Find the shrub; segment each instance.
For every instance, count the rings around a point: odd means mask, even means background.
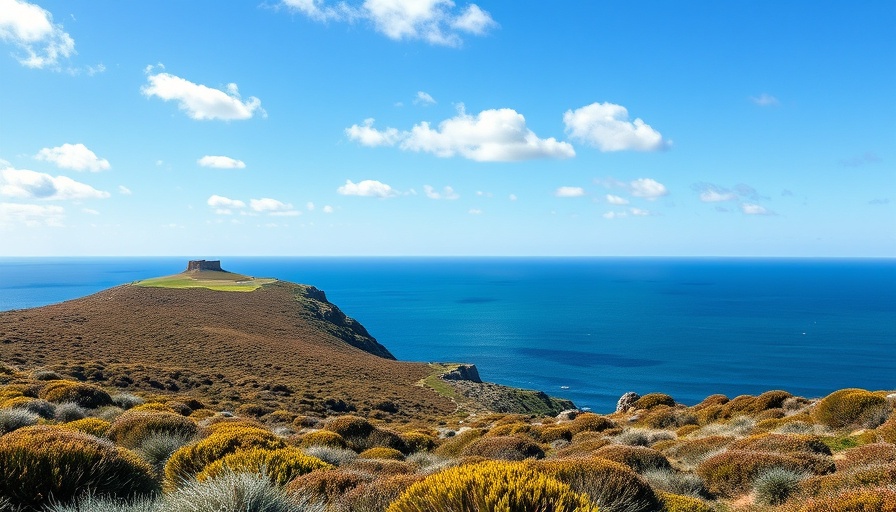
[[[694,497],[665,492],[660,492],[658,495],[664,506],[664,512],[712,512],[713,509],[703,501]]]
[[[557,460],[544,460],[531,463],[532,467],[570,486],[573,491],[585,494],[604,512],[652,512],[661,508],[657,497],[647,482],[628,467],[619,463],[599,458],[574,458]]]
[[[325,423],[323,428],[336,433],[345,438],[365,438],[371,434],[375,428],[370,422],[363,418],[355,416],[341,416],[329,420]]]
[[[379,459],[402,460],[405,458],[402,452],[392,448],[382,447],[374,447],[363,451],[359,454],[359,458],[366,459]]]
[[[570,431],[574,434],[582,432],[602,432],[617,427],[616,423],[609,418],[592,413],[584,413],[576,416],[576,418],[567,424]]]
[[[89,384],[64,380],[58,380],[54,381],[49,381],[40,391],[38,397],[51,402],[73,402],[85,408],[96,408],[101,406],[110,405],[113,403],[110,395],[106,392],[98,387]]]
[[[672,407],[675,406],[675,400],[669,395],[661,393],[650,393],[640,397],[634,404],[635,409],[646,409],[648,410],[661,405]]]
[[[109,422],[98,418],[84,418],[79,420],[74,421],[64,424],[62,427],[66,429],[70,429],[86,433],[98,437],[104,437],[111,425]]]
[[[671,466],[667,458],[661,453],[656,450],[650,448],[638,446],[612,445],[608,445],[595,451],[595,456],[603,458],[624,464],[639,473],[654,469],[671,469]]]
[[[241,450],[230,454],[209,464],[196,478],[200,481],[222,475],[228,471],[256,473],[264,474],[274,483],[278,485],[284,485],[296,477],[320,469],[333,467],[319,459],[307,455],[297,448],[288,447],[275,450],[256,449]]]
[[[379,476],[405,474],[415,473],[416,467],[412,464],[402,461],[387,459],[363,459],[359,457],[343,468],[353,470],[373,476]]]
[[[161,502],[148,498],[144,498],[133,500],[122,500],[114,498],[98,496],[92,493],[87,493],[76,500],[66,504],[52,504],[43,510],[46,512],[164,512],[161,508]],[[8,510],[3,505],[2,500],[0,500],[0,510]]]
[[[161,473],[162,469],[169,458],[175,451],[189,443],[193,436],[188,436],[178,433],[153,432],[143,438],[135,449],[135,452],[155,468],[158,473]]]
[[[148,495],[157,491],[157,483],[153,480],[151,468],[130,451],[116,447],[84,433],[47,426],[36,426],[19,429],[0,438],[0,496],[5,496],[18,506],[36,508],[46,503],[49,498],[62,503],[69,501],[88,490],[96,493],[125,498]]]
[[[810,435],[782,434],[758,434],[732,442],[728,447],[729,449],[784,453],[806,453],[820,455],[832,455],[831,449],[818,436]]]
[[[781,408],[786,400],[793,396],[785,391],[775,390],[763,393],[758,396],[745,395],[739,396],[726,403],[723,407],[722,414],[723,418],[731,418],[740,415],[755,415],[767,410]]]
[[[670,469],[655,469],[644,472],[642,476],[655,490],[659,490],[678,495],[703,496],[707,494],[705,485],[701,478],[695,474],[675,471]]]
[[[13,408],[0,409],[0,435],[25,427],[37,424],[40,418],[37,414],[28,411],[23,409]]]
[[[412,485],[422,480],[424,476],[409,474],[407,475],[391,475],[368,482],[355,487],[343,495],[339,501],[350,510],[354,512],[384,512],[393,501]]]
[[[484,431],[480,429],[470,429],[459,433],[441,443],[433,452],[439,455],[449,457],[459,456],[464,449],[471,443],[483,435]]]
[[[435,440],[429,435],[419,432],[407,432],[400,435],[407,447],[408,453],[413,453],[433,450],[436,446]]]
[[[223,429],[194,444],[182,447],[173,453],[166,464],[164,472],[168,485],[177,485],[181,482],[191,478],[200,472],[209,464],[238,450],[244,450],[252,448],[277,449],[285,447],[285,443],[271,432],[255,427],[245,427],[241,426]]]
[[[807,478],[801,484],[802,491],[807,495],[818,496],[846,489],[868,486],[896,485],[896,463],[890,463],[865,466],[848,471]]]
[[[857,489],[847,490],[835,495],[826,497],[812,498],[803,503],[797,512],[896,512],[896,491],[891,488],[873,488],[871,489]]]
[[[427,452],[417,452],[408,456],[405,460],[410,463],[418,467],[417,472],[427,474],[442,470],[457,464],[455,460],[449,459]]]
[[[134,406],[128,410],[136,412],[140,411],[147,412],[160,412],[177,413],[174,409],[168,405],[162,403],[154,402],[144,403]]]
[[[462,512],[473,510],[480,512],[502,511],[507,512],[525,512],[539,510],[550,510],[556,512],[596,512],[597,508],[586,497],[571,490],[569,486],[518,463],[498,461],[490,461],[478,464],[455,467],[429,476],[422,481],[412,485],[390,505],[388,512]]]
[[[853,469],[862,466],[874,464],[885,464],[896,463],[896,446],[889,443],[875,443],[849,449],[842,453],[843,458],[836,461],[837,471],[843,471]]]
[[[853,426],[861,426],[867,428],[875,428],[886,420],[892,409],[885,398],[862,389],[850,388],[832,393],[818,402],[811,413],[816,421],[833,428],[843,428]]]
[[[120,393],[112,396],[111,397],[113,404],[125,410],[127,410],[140,405],[144,403],[144,400],[139,396],[129,393]]]
[[[340,434],[329,430],[317,430],[306,434],[301,437],[300,442],[300,446],[327,446],[339,448],[346,448],[347,444]]]
[[[304,453],[308,455],[316,458],[335,466],[342,466],[350,463],[358,457],[357,453],[350,449],[316,445],[303,448]]]
[[[164,500],[164,511],[169,512],[324,512],[325,507],[321,504],[295,498],[274,484],[265,476],[259,474],[226,472],[214,478],[210,478],[203,481],[190,481],[175,491],[167,495]]]
[[[805,462],[791,456],[771,453],[734,450],[729,450],[708,458],[697,467],[697,473],[704,481],[712,494],[725,497],[732,497],[749,492],[756,477],[765,471],[774,468],[780,468],[796,472],[805,472]]]
[[[275,410],[269,414],[265,417],[265,421],[272,423],[284,423],[291,424],[295,416],[294,414],[286,410]]]
[[[259,418],[271,413],[276,409],[261,404],[249,403],[242,404],[234,411],[237,416],[245,416]]]
[[[632,428],[624,431],[614,438],[616,443],[631,446],[649,446],[660,441],[666,441],[675,439],[675,434],[666,430],[659,430]]]
[[[54,419],[56,406],[48,401],[44,400],[24,397],[20,397],[22,400],[13,399],[14,403],[7,405],[7,407],[13,407],[31,412],[45,419]]]
[[[779,467],[773,467],[759,473],[754,480],[753,487],[756,495],[756,499],[761,503],[767,505],[779,505],[783,503],[799,489],[799,484],[808,474],[794,471]]]
[[[463,450],[462,455],[473,456],[480,456],[490,459],[496,459],[514,461],[519,461],[528,458],[544,458],[544,452],[538,445],[528,440],[514,436],[495,436],[493,437],[483,437],[473,442]]]
[[[734,441],[734,437],[724,436],[709,436],[700,438],[680,440],[674,445],[663,450],[663,453],[684,465],[689,466],[696,466],[706,458],[711,455],[721,450]]]
[[[697,425],[699,422],[697,416],[686,409],[680,407],[676,408],[665,406],[655,406],[638,421],[639,424],[655,429],[676,429],[688,425]]]
[[[692,407],[692,410],[697,411],[701,410],[711,406],[718,406],[726,404],[729,400],[728,397],[722,394],[716,394],[706,397],[704,400]]]
[[[308,473],[294,479],[286,485],[285,490],[291,493],[299,493],[315,500],[331,503],[352,489],[364,483],[368,480],[358,472],[335,469]]]
[[[72,402],[59,403],[55,408],[55,419],[61,423],[65,423],[82,419],[86,417],[88,412],[87,409],[76,403]]]
[[[191,419],[175,413],[142,411],[132,411],[124,413],[113,422],[108,432],[108,437],[120,445],[129,448],[133,448],[139,445],[148,436],[157,433],[167,434],[187,438],[197,435],[198,427]]]

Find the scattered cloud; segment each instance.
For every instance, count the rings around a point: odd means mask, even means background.
[[[246,207],[245,201],[238,200],[216,195],[211,195],[207,201],[208,206],[215,208],[215,213],[222,215],[231,215],[235,209],[242,209]]]
[[[611,220],[618,218],[622,218],[627,216],[627,212],[621,212],[609,211],[602,214],[602,217],[606,219]]]
[[[236,83],[227,84],[225,91],[194,83],[171,74],[163,72],[151,74],[154,68],[147,66],[148,84],[142,87],[141,92],[148,97],[155,96],[165,101],[176,100],[181,110],[185,111],[190,118],[197,120],[242,120],[251,118],[257,113],[266,114],[261,107],[261,101],[255,97],[251,97],[244,101],[240,97]]]
[[[15,56],[19,63],[29,68],[44,69],[59,69],[59,59],[67,58],[75,53],[75,43],[71,36],[65,32],[62,25],[53,23],[52,14],[38,5],[19,0],[0,0],[0,40],[17,47],[22,52]]]
[[[58,176],[54,177],[48,174],[22,169],[7,168],[0,171],[0,195],[9,197],[33,199],[60,200],[93,199],[106,198],[110,196],[109,192],[100,191],[86,184],[71,179],[65,176]]]
[[[781,196],[784,197],[792,197],[795,195],[792,190],[787,189],[783,189],[781,193]]]
[[[608,194],[605,196],[608,203],[615,205],[625,205],[629,204],[629,200],[625,198],[616,195]]]
[[[691,188],[695,191],[699,193],[699,198],[702,202],[713,203],[731,201],[735,201],[741,199],[748,199],[753,202],[768,198],[760,194],[756,189],[749,185],[742,183],[736,185],[730,189],[717,184],[703,182],[694,184]],[[781,195],[789,195],[785,193]],[[788,194],[793,195],[792,192]]]
[[[755,105],[762,107],[773,107],[781,105],[779,101],[776,97],[766,93],[763,93],[758,96],[754,97],[751,96],[750,99]]]
[[[468,210],[468,214],[475,215],[480,215],[484,212],[480,209],[476,208],[472,208]]]
[[[111,167],[108,160],[100,158],[83,144],[72,144],[66,143],[60,146],[52,148],[42,148],[34,157],[36,159],[53,163],[60,168],[81,171],[88,170],[92,172],[96,172],[107,170]]]
[[[122,185],[118,185],[118,190],[121,195],[132,195],[132,191],[129,188]]]
[[[300,211],[294,209],[292,204],[285,203],[271,198],[263,198],[259,199],[251,199],[249,205],[252,210],[259,213],[265,213],[274,216],[294,216],[301,215]]]
[[[210,168],[227,169],[242,169],[246,167],[246,165],[243,161],[224,156],[216,156],[206,155],[196,161],[201,166]]]
[[[518,199],[517,195],[515,194],[510,194],[508,197],[509,200],[512,201],[517,201]]]
[[[486,11],[473,4],[462,10],[458,9],[452,0],[364,0],[360,3],[343,1],[331,2],[324,0],[283,0],[282,4],[293,11],[302,13],[311,19],[320,22],[338,21],[351,23],[362,20],[372,23],[376,30],[392,40],[424,40],[431,44],[456,47],[462,44],[462,34],[483,35],[497,24]]]
[[[525,117],[510,108],[485,110],[474,116],[466,114],[462,104],[458,107],[458,115],[440,122],[437,128],[432,128],[429,122],[421,122],[408,131],[400,132],[393,128],[378,130],[373,127],[373,119],[367,119],[362,126],[355,125],[345,130],[349,138],[367,146],[392,145],[398,144],[402,150],[431,153],[442,158],[458,156],[477,161],[517,161],[541,158],[570,158],[576,154],[570,143],[560,142],[553,138],[541,139],[526,126]]]
[[[306,209],[309,211],[314,211],[316,207],[314,203],[309,201],[309,202],[306,203]]]
[[[655,200],[660,197],[668,195],[668,191],[664,185],[650,178],[639,178],[629,183],[631,194],[636,197],[644,198],[650,200]]]
[[[424,185],[424,192],[426,196],[431,199],[438,200],[442,199],[449,200],[455,200],[460,198],[460,195],[456,193],[451,186],[445,186],[441,192],[435,190],[432,186],[428,185]]]
[[[747,215],[774,215],[775,213],[758,204],[752,203],[742,203],[741,208],[742,212]]]
[[[639,118],[629,122],[629,113],[625,107],[610,103],[595,103],[573,110],[568,110],[564,115],[563,119],[567,132],[572,138],[589,144],[604,152],[632,150],[637,151],[659,151],[671,147],[671,141],[665,140],[661,134]]]
[[[886,205],[890,203],[891,202],[889,198],[878,198],[868,201],[869,206],[870,205]]]
[[[585,195],[585,190],[581,187],[561,186],[555,190],[554,195],[557,197],[561,197],[565,198],[572,197],[581,197]]]
[[[843,160],[840,160],[840,165],[847,167],[858,167],[881,162],[882,160],[880,156],[871,152],[867,152],[863,154]]]
[[[629,213],[634,216],[647,216],[651,215],[651,212],[647,210],[639,208],[633,207],[629,209]]]
[[[0,227],[23,225],[27,227],[49,226],[50,227],[62,227],[64,216],[64,208],[60,206],[52,205],[20,204],[16,203],[0,203]]]
[[[330,205],[325,205],[322,210],[324,213],[329,214],[333,213],[334,212],[334,208]]]
[[[86,208],[82,208],[82,212],[83,212],[90,215],[100,215],[100,212],[94,209]]]
[[[436,103],[436,100],[429,94],[423,91],[418,91],[414,100],[414,104],[428,106]]]
[[[398,195],[397,191],[387,184],[374,180],[363,180],[358,183],[355,183],[347,179],[345,185],[339,187],[337,191],[340,195],[353,196],[386,198]]]

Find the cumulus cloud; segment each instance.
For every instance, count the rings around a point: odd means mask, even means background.
[[[64,216],[64,208],[60,206],[52,205],[20,204],[16,203],[0,203],[0,227],[6,227],[19,225],[23,225],[27,227],[35,227],[43,225],[53,227],[61,227]]]
[[[758,96],[749,98],[756,105],[762,107],[766,107],[779,106],[780,104],[779,100],[776,97],[766,93],[763,93]]]
[[[556,189],[554,193],[555,197],[580,197],[585,195],[585,191],[582,187],[562,186]]]
[[[639,178],[629,183],[631,194],[636,197],[644,198],[650,200],[655,200],[663,196],[668,195],[668,191],[664,185],[650,178]]]
[[[323,22],[335,21],[352,22],[363,20],[372,24],[377,31],[394,40],[424,40],[431,44],[449,46],[461,46],[463,34],[483,35],[491,28],[497,25],[488,13],[475,4],[471,4],[461,11],[452,0],[368,0],[349,2],[345,1],[331,2],[324,0],[283,0],[282,4],[295,12],[299,12],[316,21]]]
[[[83,144],[72,144],[66,143],[60,146],[52,148],[43,148],[35,156],[36,159],[46,161],[53,163],[60,168],[82,171],[87,170],[94,172],[106,170],[110,169],[110,164],[108,160],[100,158]]]
[[[22,52],[14,56],[22,65],[32,68],[58,68],[59,59],[67,58],[75,53],[75,43],[69,34],[64,31],[62,25],[53,23],[52,14],[39,6],[20,0],[0,0],[0,40],[17,47]]]
[[[200,166],[212,168],[225,169],[242,169],[246,167],[245,162],[225,156],[216,156],[206,155],[196,161]]]
[[[423,105],[425,106],[435,104],[436,102],[434,98],[429,94],[423,91],[418,91],[414,100],[414,104]]]
[[[769,210],[762,206],[758,204],[752,203],[742,203],[741,208],[742,212],[747,215],[774,215],[774,212]]]
[[[428,185],[424,185],[424,192],[427,197],[431,199],[437,200],[441,199],[452,200],[460,199],[460,195],[456,193],[451,186],[445,186],[441,192],[437,191],[432,186]]]
[[[334,212],[334,208],[330,205],[325,205],[322,210],[324,213],[329,214],[333,213]]]
[[[602,217],[606,219],[611,220],[618,218],[626,217],[628,213],[624,212],[621,212],[609,211],[602,214]]]
[[[738,196],[735,193],[728,189],[718,185],[710,183],[698,183],[693,185],[692,184],[692,189],[698,192],[700,201],[705,202],[722,202],[736,200]]]
[[[7,168],[0,171],[0,195],[10,197],[31,199],[62,200],[93,199],[106,198],[110,196],[109,192],[100,191],[86,184],[79,182],[65,176],[52,176],[48,174],[22,169]]]
[[[421,122],[408,131],[400,132],[392,127],[381,131],[372,127],[373,119],[366,119],[363,126],[354,125],[346,130],[348,137],[365,145],[399,145],[402,150],[431,153],[442,158],[458,156],[477,161],[517,161],[541,158],[567,158],[575,156],[574,148],[566,142],[560,142],[553,138],[541,139],[526,126],[525,117],[510,108],[485,110],[474,116],[467,114],[460,104],[458,115],[440,122],[437,128],[432,128],[429,122]]]
[[[215,213],[222,215],[231,215],[235,209],[242,209],[246,207],[245,202],[240,200],[228,198],[223,196],[215,195],[211,195],[207,201],[208,206],[215,208]]]
[[[650,211],[644,209],[633,207],[629,209],[629,213],[634,216],[648,216],[651,214]]]
[[[363,180],[358,183],[355,183],[347,179],[345,185],[338,187],[337,192],[341,195],[351,196],[372,197],[386,198],[398,195],[397,191],[387,184],[374,180]]]
[[[132,195],[132,191],[129,188],[119,184],[118,189],[119,193],[123,195]]]
[[[665,149],[671,146],[671,142],[664,139],[661,134],[639,118],[629,122],[629,113],[625,107],[610,103],[595,103],[573,110],[568,110],[564,115],[563,120],[568,134],[573,138],[597,147],[602,152],[631,150],[640,151],[657,151]]]
[[[141,92],[148,97],[154,96],[166,101],[173,100],[177,102],[180,109],[186,112],[189,117],[196,120],[242,120],[252,118],[258,111],[264,115],[264,111],[261,107],[261,101],[255,97],[251,97],[244,101],[240,97],[237,85],[233,83],[227,85],[225,91],[194,83],[187,80],[165,72],[153,74],[148,74],[148,84],[142,87]],[[153,68],[148,66],[147,72],[151,73]]]
[[[259,213],[265,213],[274,216],[296,216],[301,214],[301,212],[294,209],[292,204],[284,203],[278,200],[270,198],[262,198],[260,199],[251,199],[249,205],[252,210]]]
[[[629,200],[619,196],[610,194],[608,194],[605,196],[608,203],[615,205],[625,205],[629,204]]]

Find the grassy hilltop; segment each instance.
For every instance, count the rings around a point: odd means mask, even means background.
[[[660,392],[640,396],[616,413],[604,415],[572,410],[573,404],[535,392],[482,383],[471,365],[401,362],[314,287],[217,271],[195,271],[116,287],[85,298],[46,307],[0,313],[0,511],[236,512],[241,511],[475,512],[574,511],[649,512],[767,511],[772,512],[896,512],[896,395],[892,391],[842,390],[821,399],[801,398],[782,391],[730,398],[717,394],[689,407]]]

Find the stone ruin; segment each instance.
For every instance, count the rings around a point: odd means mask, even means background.
[[[192,260],[188,262],[187,271],[216,271],[223,272],[223,269],[221,267],[220,260]]]

